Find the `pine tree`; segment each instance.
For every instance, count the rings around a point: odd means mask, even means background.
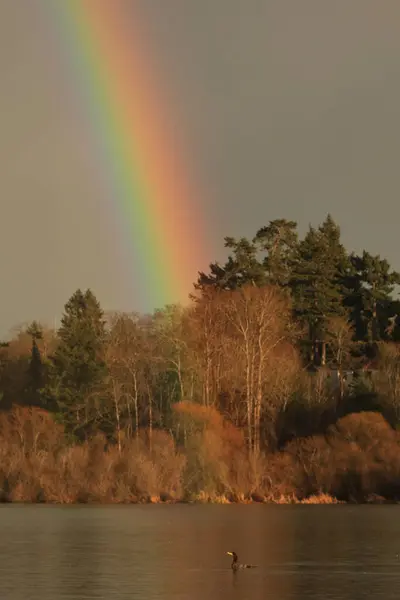
[[[278,219],[269,222],[269,225],[260,229],[252,242],[259,246],[260,250],[267,253],[263,263],[264,268],[266,272],[268,282],[284,288],[289,284],[294,263],[294,260],[298,242],[297,223],[293,221],[288,221],[284,219]]]
[[[26,392],[27,398],[27,403],[36,405],[40,404],[40,391],[44,382],[44,369],[40,352],[37,341],[42,339],[43,335],[42,329],[36,321],[33,321],[31,325],[27,329],[27,333],[31,336],[32,340],[31,356],[28,367]]]
[[[79,288],[65,305],[65,310],[58,333],[59,343],[52,360],[52,367],[50,373],[50,383],[46,390],[47,401],[58,412],[62,414],[66,423],[73,428],[84,427],[90,418],[90,400],[94,395],[105,375],[105,366],[102,355],[105,336],[105,325],[101,308],[93,293],[88,289],[84,294]]]
[[[257,256],[258,249],[255,243],[250,241],[245,238],[236,239],[232,237],[225,237],[225,248],[229,248],[232,252],[224,266],[217,263],[210,264],[210,275],[200,272],[198,280],[194,288],[201,289],[211,286],[223,290],[235,290],[247,284],[251,284],[257,286],[261,286],[266,283],[266,275],[264,267],[259,261]]]
[[[349,263],[346,251],[340,241],[340,230],[329,214],[323,224],[317,230],[311,227],[303,240],[299,243],[290,285],[292,290],[294,305],[294,311],[297,318],[308,327],[309,342],[311,347],[310,357],[313,363],[326,364],[326,338],[328,331],[328,324],[332,317],[345,316],[346,312],[344,305],[344,280],[349,268]]]
[[[346,301],[351,310],[351,317],[357,332],[358,339],[368,342],[374,342],[387,338],[386,332],[389,325],[389,318],[393,316],[392,297],[395,285],[400,283],[400,273],[392,271],[388,261],[364,251],[361,256],[354,254],[350,256],[352,271],[349,276],[348,291]]]

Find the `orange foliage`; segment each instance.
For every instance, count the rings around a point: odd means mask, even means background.
[[[8,501],[57,502],[156,502],[162,500],[177,501],[186,498],[215,502],[248,501],[327,503],[343,500],[374,502],[400,497],[400,434],[391,428],[379,413],[362,413],[348,415],[329,428],[326,434],[293,440],[282,450],[265,456],[248,453],[242,433],[214,409],[183,402],[173,406],[177,417],[196,424],[183,450],[178,450],[172,436],[163,431],[153,430],[149,445],[149,431],[141,431],[137,439],[122,438],[120,450],[100,434],[80,445],[71,446],[67,444],[62,427],[54,422],[50,414],[38,409],[15,407],[8,413],[0,413],[0,482],[1,498]]]
[[[178,414],[186,417],[198,425],[209,428],[219,435],[222,442],[231,446],[237,449],[242,449],[244,445],[244,437],[242,431],[225,419],[215,408],[193,403],[183,401],[173,405],[173,410]]]
[[[9,501],[52,502],[70,503],[77,502],[135,502],[159,499],[177,499],[181,497],[181,480],[185,459],[176,449],[173,439],[164,432],[153,432],[151,451],[144,434],[136,440],[125,440],[120,453],[115,445],[108,446],[105,436],[99,434],[82,445],[68,446],[64,437],[62,428],[54,422],[50,414],[38,409],[16,407],[8,413],[0,413],[0,481],[1,499]]]

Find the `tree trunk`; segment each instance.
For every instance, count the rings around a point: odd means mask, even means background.
[[[133,429],[132,424],[131,405],[130,400],[131,400],[131,396],[130,395],[126,395],[126,405],[128,416],[128,424],[126,428],[127,436],[130,440],[132,437],[132,433]]]
[[[377,302],[375,301],[373,302],[372,317],[372,341],[378,341],[379,337],[378,333],[378,329],[377,308]]]
[[[121,435],[120,420],[119,399],[119,390],[117,389],[117,385],[115,381],[113,383],[114,402],[116,419],[117,429],[117,437],[118,451],[120,455],[121,453]]]
[[[136,437],[138,440],[139,432],[139,425],[138,404],[138,391],[136,374],[135,372],[133,376],[134,378],[134,399],[135,419],[135,431]]]
[[[327,342],[323,341],[321,343],[321,366],[323,366],[323,368],[326,364],[326,343]]]
[[[152,393],[149,386],[147,386],[148,390],[148,403],[149,417],[148,428],[149,442],[149,446],[150,454],[152,451],[152,443],[153,421],[153,416],[152,403],[153,405]]]
[[[264,354],[262,344],[262,333],[261,328],[258,334],[258,368],[257,379],[256,400],[255,404],[254,427],[254,453],[258,454],[260,450],[260,425],[261,415],[262,393],[263,372],[264,360]]]
[[[253,411],[251,393],[251,368],[250,351],[248,342],[246,339],[246,394],[247,416],[248,442],[249,447],[250,451],[253,447]]]

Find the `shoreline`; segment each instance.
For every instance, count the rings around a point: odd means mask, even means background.
[[[162,498],[158,496],[128,499],[124,501],[109,499],[102,500],[89,498],[81,501],[48,501],[16,500],[1,499],[0,505],[33,505],[66,506],[96,506],[139,505],[143,506],[148,505],[254,505],[341,505],[398,505],[400,501],[396,499],[387,499],[380,496],[371,497],[361,501],[353,500],[348,501],[340,500],[326,494],[314,495],[301,499],[294,496],[284,496],[273,498],[264,497],[231,499],[225,496],[210,497],[203,495],[193,498],[186,499]]]

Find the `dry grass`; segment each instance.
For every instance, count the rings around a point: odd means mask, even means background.
[[[343,504],[344,502],[339,500],[333,496],[323,493],[312,495],[308,497],[300,499],[294,494],[275,496],[265,498],[265,503],[280,504]]]
[[[322,493],[321,494],[313,495],[300,501],[300,503],[305,504],[342,504],[345,502],[341,501],[340,501],[336,498],[328,494]]]

